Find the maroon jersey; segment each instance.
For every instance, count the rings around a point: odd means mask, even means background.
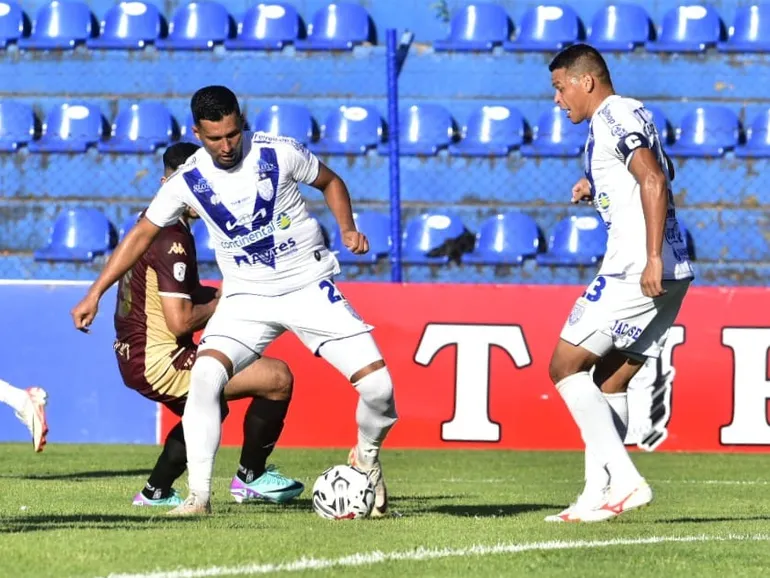
[[[161,303],[161,296],[192,299],[200,287],[194,239],[188,227],[180,221],[175,225],[163,228],[149,249],[119,282],[114,324],[116,335],[114,347],[122,377],[127,386],[154,400],[164,402],[188,394],[189,380],[180,375],[179,370],[190,368],[194,360],[196,348],[191,335],[178,338],[168,329]]]

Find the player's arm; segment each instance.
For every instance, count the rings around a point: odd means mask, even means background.
[[[91,286],[85,298],[72,309],[71,313],[76,329],[87,331],[98,311],[98,303],[103,294],[128,271],[129,271],[151,245],[161,228],[143,216],[115,249],[101,273]]]
[[[219,299],[213,299],[207,303],[195,304],[189,296],[171,296],[161,294],[161,301],[163,312],[168,329],[177,337],[189,335],[200,329],[204,328],[206,324],[213,315]]]
[[[194,242],[190,234],[181,233],[173,228],[168,228],[156,239],[149,256],[150,264],[156,270],[158,291],[167,328],[177,337],[187,336],[204,327],[215,311],[218,301],[210,291],[204,291],[197,273],[197,265],[194,258]]]
[[[667,179],[660,167],[654,154],[650,149],[640,147],[633,155],[628,166],[631,173],[640,185],[641,202],[645,220],[646,236],[647,264],[643,273],[641,281],[643,293],[650,297],[655,297],[664,293],[662,285],[663,266],[662,261],[662,250],[665,232],[668,203]]]
[[[366,236],[359,232],[355,225],[349,192],[343,180],[333,171],[325,165],[319,162],[318,176],[310,185],[323,192],[325,200],[338,225],[343,243],[350,251],[356,254],[362,254],[368,252],[369,246]]]

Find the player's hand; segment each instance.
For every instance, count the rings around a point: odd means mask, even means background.
[[[342,241],[345,247],[353,253],[356,254],[363,254],[367,253],[369,249],[369,245],[367,237],[363,233],[354,230],[350,231],[342,232]]]
[[[572,187],[572,196],[571,203],[576,204],[582,201],[589,201],[592,199],[590,183],[584,176]]]
[[[89,328],[95,317],[98,311],[98,307],[99,299],[89,294],[71,310],[71,315],[76,329],[77,329],[85,333],[89,333]]]
[[[644,295],[653,298],[662,295],[666,292],[663,288],[662,282],[663,272],[663,266],[661,257],[656,257],[652,258],[648,258],[647,263],[642,273],[640,284]]]

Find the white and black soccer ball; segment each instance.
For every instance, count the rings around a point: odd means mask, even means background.
[[[314,484],[312,492],[312,503],[314,511],[323,518],[337,520],[366,518],[371,514],[374,504],[375,497],[374,488],[367,474],[358,468],[346,465],[338,465],[329,468],[318,477]]]

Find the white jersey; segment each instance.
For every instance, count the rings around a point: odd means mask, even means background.
[[[641,276],[647,261],[645,222],[639,185],[628,168],[635,151],[643,146],[652,150],[667,180],[668,207],[662,251],[663,279],[669,280],[693,278],[693,269],[689,260],[687,249],[678,224],[670,184],[668,167],[652,117],[640,101],[613,95],[603,101],[591,118],[589,133],[585,148],[585,174],[591,186],[594,205],[604,222],[608,233],[607,248],[599,274],[634,280]]]
[[[165,182],[146,211],[146,218],[160,227],[175,223],[186,207],[192,207],[205,222],[214,246],[217,262],[223,276],[223,295],[244,293],[270,296],[283,295],[306,286],[313,282],[340,273],[336,257],[325,247],[320,225],[309,214],[298,187],[299,182],[310,184],[318,177],[319,160],[301,144],[290,138],[244,132],[243,137],[243,159],[234,168],[226,169],[218,168],[202,147]]]

